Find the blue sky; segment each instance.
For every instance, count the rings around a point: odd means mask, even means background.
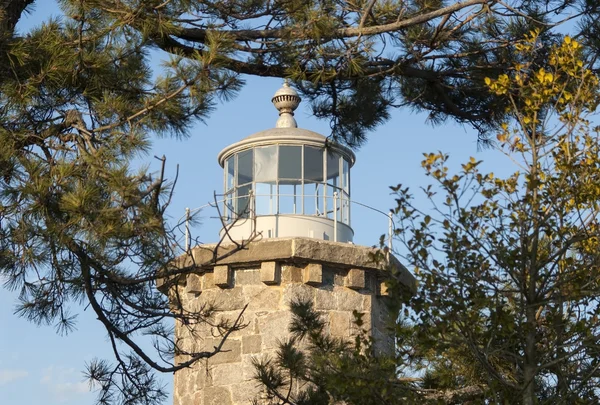
[[[0,287],[0,405],[42,404],[85,405],[93,403],[94,394],[90,393],[81,373],[85,363],[96,357],[111,359],[110,348],[101,325],[93,317],[90,311],[81,311],[77,330],[66,337],[57,336],[52,327],[38,327],[14,315],[15,295]],[[451,154],[451,167],[457,167],[471,156],[485,161],[484,168],[496,172],[507,172],[515,169],[512,163],[496,150],[477,151],[476,132],[452,123],[435,127],[428,125],[425,114],[414,114],[405,109],[394,111],[391,120],[371,134],[368,143],[356,152],[357,161],[352,171],[352,199],[384,211],[395,206],[388,186],[400,183],[415,189],[427,182],[420,165],[423,153],[441,151]],[[278,114],[270,102],[272,95],[282,85],[279,79],[247,78],[247,84],[237,98],[226,104],[220,105],[206,122],[195,125],[186,140],[160,139],[155,141],[152,152],[139,161],[158,167],[152,156],[167,156],[167,177],[174,178],[176,164],[179,164],[179,178],[173,201],[168,214],[175,220],[184,214],[186,207],[194,208],[212,201],[214,191],[222,192],[222,170],[216,160],[218,152],[226,146],[254,132],[274,127]],[[355,232],[354,243],[364,245],[376,245],[380,235],[387,231],[387,219],[354,206],[352,213],[352,225]],[[50,14],[56,15],[60,12],[53,1],[40,1],[34,12],[18,25],[23,32]],[[329,124],[311,117],[307,104],[302,104],[296,113],[298,126],[328,135]],[[204,242],[218,241],[219,221],[209,218],[216,212],[204,212],[203,225],[193,231]],[[165,383],[170,384],[173,376],[165,375]]]

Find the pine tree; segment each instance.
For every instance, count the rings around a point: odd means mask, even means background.
[[[435,123],[450,118],[479,127],[483,140],[487,130],[504,122],[509,101],[503,94],[485,91],[484,78],[507,74],[519,59],[519,39],[534,27],[541,28],[535,48],[529,49],[535,69],[551,67],[548,52],[559,38],[552,28],[576,16],[582,24],[575,33],[593,58],[597,52],[597,5],[593,2],[504,2],[469,0],[448,5],[437,1],[361,1],[357,2],[244,0],[237,2],[174,0],[61,0],[64,18],[50,20],[21,36],[14,28],[36,0],[4,0],[0,4],[0,271],[8,287],[19,292],[20,314],[36,323],[52,323],[64,334],[73,327],[76,313],[69,312],[82,302],[91,307],[105,327],[115,350],[115,362],[96,361],[88,368],[89,377],[100,384],[100,402],[158,403],[164,395],[151,370],[169,372],[188,366],[172,360],[178,350],[169,321],[187,323],[210,322],[211,307],[192,312],[170,312],[167,298],[155,290],[156,279],[170,269],[174,258],[172,231],[163,217],[174,185],[162,175],[131,168],[131,158],[148,150],[153,136],[184,136],[195,121],[207,118],[217,99],[230,99],[242,88],[244,75],[291,78],[312,105],[315,116],[332,120],[332,137],[355,147],[365,140],[365,134],[387,119],[390,108],[402,106],[427,111]],[[160,72],[150,69],[149,51],[159,49],[167,60]],[[156,339],[157,352],[142,351],[138,338],[145,334]],[[188,353],[194,362],[212,353]]]

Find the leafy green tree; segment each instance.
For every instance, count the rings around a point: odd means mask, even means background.
[[[413,205],[409,190],[396,187],[398,205],[396,209],[401,225],[396,232],[407,248],[405,258],[416,269],[420,283],[419,292],[411,302],[421,366],[431,387],[474,385],[485,387],[485,399],[491,403],[552,404],[595,403],[599,402],[600,328],[599,209],[600,144],[598,130],[588,120],[599,104],[598,77],[583,63],[581,45],[569,37],[550,52],[549,69],[536,68],[529,58],[540,38],[534,31],[525,43],[518,45],[520,61],[512,73],[486,80],[491,92],[509,99],[513,119],[505,124],[498,135],[499,147],[520,169],[507,178],[498,178],[491,173],[481,173],[479,161],[471,158],[456,175],[449,172],[444,154],[428,154],[422,165],[438,187],[423,187],[424,195],[433,203],[431,213]]]
[[[88,304],[105,327],[117,358],[113,363],[98,361],[88,365],[88,375],[99,384],[100,402],[154,403],[165,397],[151,370],[171,372],[190,364],[175,362],[173,355],[182,350],[172,336],[171,319],[186,324],[210,321],[211,307],[192,312],[170,310],[167,298],[156,291],[154,281],[174,260],[172,231],[163,218],[174,186],[162,174],[130,168],[132,158],[147,151],[153,136],[184,136],[195,121],[207,118],[217,99],[229,99],[242,87],[244,75],[291,77],[311,102],[316,116],[331,119],[334,138],[358,146],[368,131],[387,119],[390,107],[403,106],[429,111],[433,120],[454,119],[484,129],[502,122],[507,102],[505,96],[484,92],[483,77],[498,75],[514,65],[516,40],[534,26],[542,28],[537,48],[532,49],[535,67],[548,65],[547,51],[556,39],[551,27],[566,19],[578,18],[583,25],[573,34],[584,39],[593,57],[597,48],[597,5],[593,2],[518,2],[514,4],[483,0],[469,0],[449,5],[434,1],[391,2],[277,1],[246,0],[235,2],[176,0],[61,0],[64,18],[51,20],[22,35],[14,29],[34,0],[2,0],[0,8],[0,270],[7,286],[19,292],[19,314],[35,322],[55,324],[60,333],[72,329],[78,304]],[[149,51],[160,50],[166,62],[159,72],[150,69]],[[143,350],[140,342],[149,336],[158,350],[151,353]],[[188,353],[192,363],[215,353]],[[239,325],[224,329],[224,338]]]
[[[395,236],[405,245],[401,253],[406,265],[414,267],[418,281],[418,292],[407,302],[402,320],[396,327],[397,351],[395,358],[371,357],[372,346],[364,331],[353,344],[325,337],[319,313],[306,304],[293,303],[294,321],[290,327],[294,339],[309,339],[304,351],[288,343],[282,344],[276,358],[257,364],[257,379],[266,387],[273,404],[332,403],[365,404],[369,403],[526,404],[595,404],[599,402],[600,364],[600,186],[600,129],[589,122],[600,101],[599,77],[584,64],[581,44],[568,36],[549,52],[549,69],[538,68],[530,59],[540,37],[535,30],[516,46],[519,62],[510,73],[485,80],[491,92],[508,99],[512,119],[502,126],[497,136],[499,148],[519,169],[505,179],[480,170],[481,162],[471,158],[456,175],[447,166],[448,156],[441,153],[426,154],[422,166],[434,183],[420,190],[432,204],[428,210],[402,185],[393,188],[397,197]],[[310,389],[297,395],[283,395],[300,382],[308,382]],[[401,285],[389,282],[397,300],[403,299]]]

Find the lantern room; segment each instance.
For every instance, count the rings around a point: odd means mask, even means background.
[[[226,232],[233,240],[244,240],[258,233],[262,238],[307,237],[340,242],[351,242],[353,237],[350,219],[350,170],[355,161],[355,154],[344,146],[330,142],[325,136],[309,130],[298,128],[293,115],[301,100],[297,93],[286,82],[271,100],[280,113],[276,127],[253,134],[236,143],[225,148],[218,156],[219,163],[224,169],[224,195],[221,214],[224,225],[222,236]]]

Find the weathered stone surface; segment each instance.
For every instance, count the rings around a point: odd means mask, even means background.
[[[344,266],[353,267],[357,266],[361,267],[380,268],[385,267],[373,261],[373,255],[376,251],[376,249],[353,245],[351,244],[304,238],[293,238],[293,254],[295,258],[299,258],[319,261],[323,263],[333,264],[340,267]]]
[[[180,397],[179,402],[178,400],[178,405],[196,405],[194,402],[194,395],[190,393],[186,393],[184,396]]]
[[[212,272],[208,272],[204,274],[203,286],[204,290],[212,289],[216,287],[215,283],[214,282],[214,273]]]
[[[249,324],[246,328],[232,333],[226,341],[222,352],[175,374],[174,401],[175,405],[248,405],[261,391],[253,377],[255,373],[252,358],[275,357],[279,342],[289,338],[290,302],[298,299],[311,301],[327,320],[326,331],[333,336],[349,339],[360,331],[353,323],[353,309],[365,314],[363,328],[379,339],[376,349],[379,353],[393,348],[393,341],[386,335],[385,322],[387,310],[382,302],[388,298],[378,296],[386,263],[373,263],[374,249],[347,244],[304,238],[281,238],[254,242],[217,263],[211,263],[213,256],[212,247],[194,248],[194,260],[198,265],[198,273],[175,278],[181,287],[177,288],[181,302],[174,303],[189,310],[199,310],[204,305],[216,305],[217,311],[211,319],[215,324],[227,318],[232,324],[247,303],[242,322]],[[184,342],[184,346],[196,350],[212,350],[220,341],[217,328],[205,324],[187,325],[176,322],[176,336]],[[399,278],[410,289],[414,279],[392,256],[389,262],[398,269]],[[234,246],[224,246],[219,249],[219,255],[233,250]],[[306,342],[297,346],[303,351],[306,347]],[[182,258],[180,263],[189,262],[189,258]],[[171,290],[175,291],[177,284],[173,282]],[[195,328],[192,334],[188,328]]]
[[[302,281],[303,269],[293,265],[283,265],[281,270],[282,274],[282,283],[291,283],[296,282],[301,283]]]
[[[214,281],[215,285],[221,288],[228,288],[232,286],[232,273],[231,268],[227,265],[220,265],[214,267]]]
[[[331,335],[341,337],[345,337],[350,336],[350,327],[351,315],[347,312],[336,311],[332,311],[329,315],[330,315],[330,331]]]
[[[256,374],[256,368],[254,364],[254,360],[257,359],[274,358],[272,357],[267,357],[265,351],[260,352],[262,353],[256,354],[246,354],[242,355],[241,369],[243,373],[243,380],[246,381],[252,380]]]
[[[227,363],[215,365],[211,367],[210,371],[212,378],[212,385],[215,386],[235,384],[239,383],[243,378],[241,366],[241,357],[239,363]]]
[[[277,343],[284,340],[284,338],[288,336],[288,329],[291,318],[291,313],[288,311],[278,311],[269,314],[263,317],[259,318],[259,326],[262,336],[263,349],[273,349],[277,347]]]
[[[230,390],[226,387],[216,386],[214,387],[209,387],[205,388],[204,393],[204,405],[231,405],[233,404]]]
[[[204,405],[204,394],[202,390],[195,392],[196,393],[192,396],[193,400],[192,405]]]
[[[283,258],[286,259],[292,257],[292,238],[282,238],[278,239],[268,239],[254,242],[243,249],[237,249],[237,245],[220,245],[216,255],[224,257],[218,264],[235,264],[242,263],[246,264],[257,263],[264,261],[275,260]],[[193,248],[193,254],[194,260],[196,264],[209,263],[213,260],[215,245],[205,245],[200,248]]]
[[[352,311],[356,310],[360,312],[363,311],[363,306],[364,296],[360,293],[353,290],[347,289],[340,289],[336,290],[337,300],[337,305],[336,309],[339,310],[352,312]]]
[[[259,287],[251,286],[244,288],[244,293],[247,298],[248,304],[248,309],[257,311],[260,310],[274,310],[280,308],[281,305],[282,289],[278,287],[269,287],[261,286]]]
[[[280,280],[280,263],[274,261],[261,262],[260,277],[262,282],[268,285],[278,284]]]
[[[333,291],[328,289],[324,289],[318,288],[315,292],[315,309],[320,310],[332,310],[337,309],[337,298]]]
[[[317,263],[308,263],[304,270],[303,282],[310,285],[320,285],[323,281],[323,269],[321,264]]]
[[[251,380],[237,385],[235,390],[232,390],[232,398],[235,404],[251,404],[253,400],[257,398],[261,391],[256,381]]]
[[[262,346],[262,335],[250,335],[242,337],[242,354],[260,353]]]
[[[346,281],[346,286],[349,288],[358,290],[366,287],[365,278],[365,271],[361,269],[350,269],[347,276]]]
[[[235,286],[250,285],[260,285],[261,283],[260,275],[261,275],[259,268],[251,268],[249,269],[236,269],[233,271],[235,283],[234,282]]]
[[[288,284],[284,286],[283,305],[287,307],[286,309],[289,310],[289,305],[291,301],[298,300],[313,300],[315,296],[315,288],[305,284]]]
[[[209,359],[209,365],[214,365],[226,363],[233,363],[241,361],[241,341],[231,339],[227,339],[222,346],[221,351]],[[221,339],[217,338],[206,338],[204,343],[204,347],[206,351],[211,351],[220,344]]]
[[[328,241],[309,238],[295,237],[288,238],[267,239],[255,242],[231,254],[237,247],[233,245],[220,244],[218,252],[218,256],[229,255],[220,260],[219,264],[258,263],[265,261],[273,261],[277,259],[287,259],[292,258],[314,260],[338,265],[347,265],[348,267],[385,268],[385,263],[374,263],[373,256],[378,250],[374,248],[354,245],[346,243]],[[194,262],[201,267],[203,263],[210,263],[213,259],[213,252],[216,245],[205,245],[193,249]],[[390,258],[394,265],[399,264],[395,258]]]
[[[226,311],[239,310],[243,309],[247,302],[247,297],[244,295],[242,287],[237,287],[230,289],[218,289],[204,290],[202,294],[198,299],[200,302],[214,305],[215,309],[221,311]]]
[[[258,334],[256,335],[251,335],[242,337],[242,354],[260,353],[262,346],[262,336]]]
[[[378,295],[381,296],[389,296],[389,290],[385,282],[380,282],[379,284]]]
[[[254,327],[256,315],[255,312],[247,309],[242,315],[240,319],[240,323],[241,329],[232,332],[229,337],[233,339],[240,339],[244,336],[250,335],[255,333]],[[241,314],[241,310],[234,310],[232,311],[218,311],[214,317],[215,324],[225,326],[223,327],[232,326]],[[213,335],[218,328],[213,328]]]
[[[334,280],[333,285],[336,286],[346,286],[346,276],[345,272],[341,271],[336,271],[334,275]]]
[[[187,275],[186,286],[186,291],[188,294],[192,294],[196,295],[201,293],[202,289],[202,283],[203,277],[197,274],[192,273]]]
[[[206,368],[202,368],[199,370],[195,369],[195,371],[190,378],[190,385],[193,385],[193,391],[198,391],[204,389],[206,385],[206,382],[208,371]],[[203,360],[202,363],[206,363],[207,360]]]
[[[374,262],[373,258],[378,249],[344,243],[334,242],[309,238],[296,237],[294,238],[287,238],[267,239],[254,242],[239,250],[235,245],[220,245],[217,254],[221,259],[218,265],[244,265],[259,264],[265,261],[294,262],[318,262],[342,268],[361,268],[377,272],[390,266],[397,269],[397,278],[411,291],[416,291],[416,281],[412,275],[392,254],[387,261]],[[172,263],[174,267],[179,268],[185,265],[195,265],[201,269],[208,269],[212,266],[216,245],[204,245],[192,249],[192,258],[183,256]]]

